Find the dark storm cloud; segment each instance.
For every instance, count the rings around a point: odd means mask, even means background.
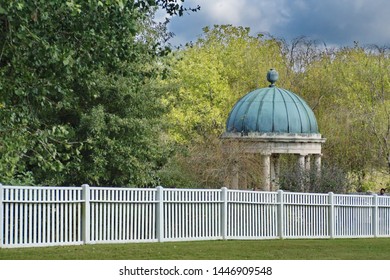
[[[390,45],[390,1],[386,0],[257,0],[186,0],[185,5],[190,6],[201,5],[201,11],[187,15],[181,18],[172,19],[169,29],[177,35],[171,42],[176,45],[196,40],[202,33],[202,28],[216,24],[230,24],[250,27],[253,33],[264,32],[269,33],[274,36],[288,40],[301,36],[306,36],[310,38],[320,40],[332,45],[352,45],[355,40],[362,44]]]
[[[384,0],[331,0],[325,1],[308,0],[304,1],[285,1],[285,3],[290,3],[288,7],[287,24],[274,26],[271,31],[283,35],[291,37],[291,35],[296,36],[304,35],[327,42],[327,43],[339,45],[349,45],[356,41],[362,44],[375,44],[382,45],[390,43],[390,1]]]

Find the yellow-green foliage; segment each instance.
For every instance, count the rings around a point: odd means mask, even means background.
[[[311,104],[318,104],[315,111],[321,132],[327,137],[327,143],[324,147],[326,156],[336,162],[342,163],[352,170],[356,170],[368,168],[374,168],[387,169],[390,152],[390,64],[388,53],[383,49],[365,49],[358,47],[342,49],[324,56],[320,59],[310,64],[305,73],[305,82],[302,86],[302,91]]]
[[[375,170],[390,173],[390,71],[389,48],[363,48],[358,46],[335,49],[327,49],[310,40],[299,38],[289,43],[260,35],[252,36],[248,28],[225,25],[204,29],[204,34],[197,42],[176,52],[170,66],[171,73],[164,82],[168,92],[164,101],[171,110],[166,119],[169,126],[168,135],[176,142],[190,147],[184,161],[192,162],[200,157],[199,149],[205,148],[224,131],[225,122],[232,107],[241,97],[256,88],[267,86],[266,73],[271,67],[278,70],[280,78],[276,85],[296,93],[305,99],[316,115],[320,131],[327,140],[323,147],[324,161],[356,176],[357,180],[351,186],[360,191],[367,187],[366,177]],[[220,172],[221,168],[217,153],[218,143],[214,149],[210,147],[207,157],[198,162],[215,162],[209,166],[201,168]],[[200,168],[199,164],[192,164],[189,173],[193,176]]]
[[[170,77],[163,82],[170,85],[168,94],[165,101],[172,108],[167,120],[170,124],[170,134],[176,142],[185,143],[206,135],[219,135],[224,129],[226,119],[231,108],[238,99],[250,91],[258,87],[267,85],[266,74],[270,68],[276,68],[280,71],[285,71],[279,43],[272,39],[265,39],[260,35],[251,37],[249,28],[235,27],[227,25],[204,29],[204,35],[193,45],[176,52],[175,62],[172,63]]]

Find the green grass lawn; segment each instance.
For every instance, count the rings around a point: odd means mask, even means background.
[[[257,260],[261,259],[266,260],[382,260],[390,260],[390,238],[374,238],[372,239],[336,239],[314,240],[267,240],[245,241],[204,241],[182,242],[117,244],[101,245],[61,246],[56,247],[0,249],[0,260]]]

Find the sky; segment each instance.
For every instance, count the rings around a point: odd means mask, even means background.
[[[169,24],[169,30],[176,35],[169,42],[176,46],[196,41],[202,33],[202,28],[206,26],[229,24],[236,26],[250,27],[251,34],[263,33],[289,41],[300,36],[305,36],[313,40],[318,40],[328,45],[341,46],[352,46],[356,40],[361,46],[373,44],[381,46],[390,46],[390,0],[385,0],[185,0],[184,6],[189,7],[201,6],[200,11],[173,18]]]

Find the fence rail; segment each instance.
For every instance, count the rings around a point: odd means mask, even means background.
[[[154,189],[90,187],[86,184],[81,187],[34,187],[0,186],[0,247],[23,247],[131,242],[154,242],[229,239],[321,238],[390,237],[390,197],[373,195],[356,195],[293,193],[280,191],[276,192],[266,192],[231,190],[225,188],[219,189],[166,189],[159,187]]]

